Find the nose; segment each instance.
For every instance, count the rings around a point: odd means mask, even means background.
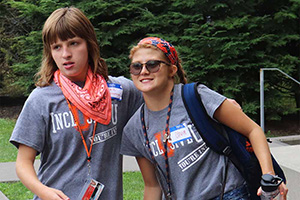
[[[63,47],[62,57],[65,58],[70,58],[72,54],[71,53],[70,49],[67,47]]]
[[[140,74],[149,74],[150,73],[146,67],[146,63],[144,63],[143,62],[142,67]]]

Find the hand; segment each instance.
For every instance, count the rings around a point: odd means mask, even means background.
[[[231,99],[227,98],[228,101],[237,107],[241,110],[242,110],[241,105],[240,107],[240,103],[239,105],[234,99]]]
[[[286,200],[287,198],[288,189],[285,184],[285,183],[282,182],[279,186],[280,196],[280,200]]]
[[[278,186],[280,193],[279,192],[280,198],[280,200],[287,200],[287,196],[288,190],[285,184],[283,182]],[[261,196],[262,192],[262,188],[260,187],[257,192],[257,195],[260,196]]]
[[[38,196],[43,200],[70,200],[70,198],[65,195],[62,191],[52,188],[48,187],[47,187],[41,191],[42,194]]]

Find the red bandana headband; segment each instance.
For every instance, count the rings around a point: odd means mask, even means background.
[[[152,37],[148,37],[143,39],[138,43],[138,45],[145,44],[149,44],[154,46],[158,48],[167,56],[171,63],[171,64],[176,65],[178,64],[178,56],[176,51],[172,44],[171,44],[165,40],[161,39],[162,38]]]

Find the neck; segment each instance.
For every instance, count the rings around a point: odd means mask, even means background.
[[[174,86],[174,82],[173,84],[169,84],[165,89],[159,92],[154,93],[156,94],[143,93],[143,96],[148,109],[152,111],[157,111],[161,110],[165,108],[169,105],[170,101],[170,95],[172,90]]]
[[[85,82],[86,81],[75,81],[74,83],[82,88],[84,88]]]

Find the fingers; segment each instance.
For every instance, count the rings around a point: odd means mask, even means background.
[[[241,105],[240,107],[240,103],[239,105],[234,99],[230,99],[228,98],[226,99],[234,105],[241,110],[242,110]]]
[[[257,191],[257,195],[260,196],[261,196],[262,192],[262,188],[260,186],[259,189]]]
[[[71,199],[62,192],[63,191],[57,190],[56,189],[57,194],[61,199],[62,200],[69,200]]]
[[[287,197],[288,189],[284,183],[281,183],[280,187],[279,185],[280,195],[280,200],[287,200]]]
[[[61,191],[53,188],[51,188],[51,189],[54,194],[53,193],[54,196],[52,197],[56,196],[54,197],[56,198],[52,198],[56,200],[56,199],[59,200],[70,200],[70,198]]]
[[[283,183],[279,186],[280,196],[280,200],[287,200],[287,196],[288,190],[285,184]],[[260,187],[257,191],[257,195],[260,196],[261,196],[262,192],[262,188]]]

